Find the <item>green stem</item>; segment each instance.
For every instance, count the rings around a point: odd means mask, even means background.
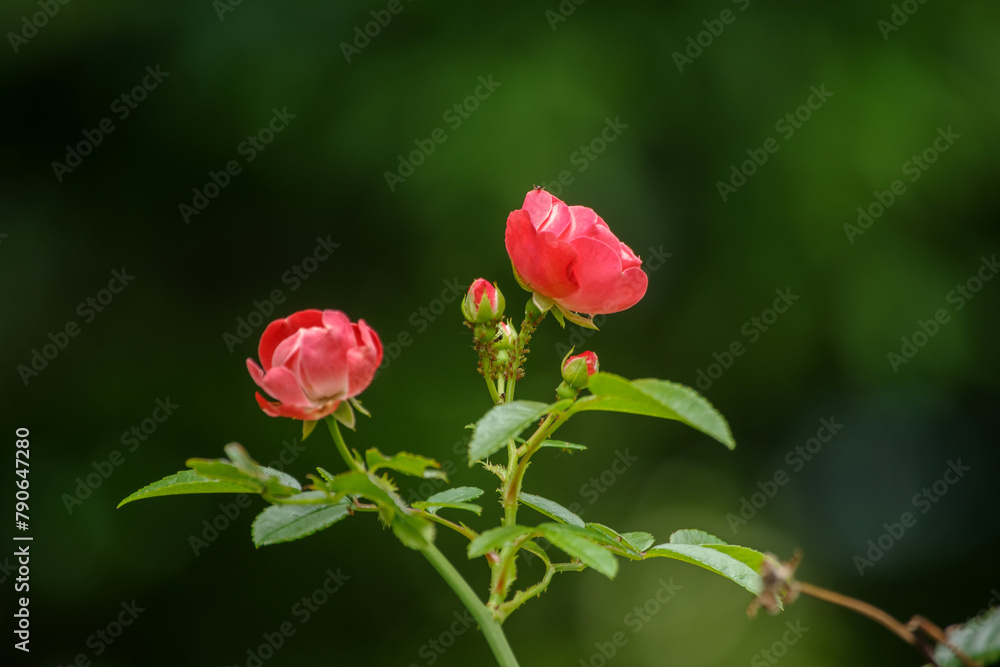
[[[490,394],[491,398],[496,405],[501,403],[495,382],[488,376],[484,374],[484,378],[487,384]]]
[[[360,472],[364,471],[362,467],[350,452],[339,430],[337,420],[332,416],[327,416],[325,421],[332,436],[335,442],[339,452],[348,466],[353,471]]]
[[[518,667],[517,660],[498,621],[494,619],[491,610],[484,605],[467,582],[445,556],[432,543],[420,550],[456,594],[478,623],[500,667]]]

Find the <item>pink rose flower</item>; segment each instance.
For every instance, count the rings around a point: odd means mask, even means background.
[[[286,318],[273,321],[262,334],[259,346],[260,367],[251,359],[247,359],[247,368],[257,385],[277,401],[269,401],[257,392],[257,402],[266,414],[310,421],[322,419],[334,412],[342,401],[358,395],[370,384],[382,359],[383,351],[378,335],[363,320],[353,323],[341,311],[312,309],[298,312]]]
[[[506,247],[514,268],[515,274],[522,286],[543,298],[539,305],[542,309],[554,302],[561,310],[593,315],[622,311],[636,304],[645,294],[648,278],[642,270],[640,258],[613,234],[606,223],[591,209],[583,206],[569,206],[541,188],[527,192],[522,208],[509,214],[506,230]]]

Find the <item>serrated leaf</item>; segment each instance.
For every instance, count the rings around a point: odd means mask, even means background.
[[[186,470],[166,477],[148,485],[130,495],[119,503],[118,507],[136,500],[157,497],[175,495],[215,493],[259,493],[263,486],[255,480],[239,481],[225,481],[204,477],[191,470]]]
[[[513,525],[498,527],[485,531],[470,542],[467,548],[468,558],[476,558],[501,547],[505,544],[513,541],[520,537],[535,532],[534,528],[524,526]]]
[[[328,527],[349,515],[351,502],[346,499],[334,503],[326,504],[279,504],[268,507],[257,516],[253,524],[252,531],[253,542],[257,547],[296,540],[305,537]],[[326,494],[320,491],[310,491],[292,496],[289,500],[301,500],[325,498]]]
[[[612,579],[617,575],[618,563],[614,556],[611,552],[582,535],[587,530],[557,523],[540,524],[537,529],[542,536],[555,546],[580,562]]]
[[[597,523],[587,523],[586,528],[592,531],[596,531],[610,540],[626,553],[630,558],[637,559],[642,559],[641,550],[628,540],[626,536],[605,525]],[[633,533],[633,535],[642,535],[639,533]]]
[[[435,533],[435,526],[428,521],[400,512],[393,517],[391,524],[392,529],[397,538],[407,547],[418,550],[426,549],[434,541]]]
[[[622,537],[626,540],[639,552],[643,552],[651,546],[655,541],[654,536],[647,532],[638,531],[632,532],[622,533]]]
[[[484,493],[481,489],[473,487],[456,487],[435,494],[422,501],[412,503],[413,508],[424,509],[431,513],[436,513],[438,509],[444,508],[461,509],[472,511],[480,515],[483,509],[478,505],[466,502],[480,496]]]
[[[354,495],[363,496],[378,505],[385,514],[384,519],[389,523],[395,511],[403,509],[403,503],[384,480],[359,471],[350,471],[335,476],[327,482],[326,489],[335,494]]]
[[[230,461],[234,463],[236,467],[250,475],[255,475],[259,467],[246,450],[240,443],[235,442],[225,445],[224,450]]]
[[[332,482],[335,476],[334,474],[328,471],[321,467],[317,467],[317,470],[326,482]]]
[[[268,467],[257,467],[260,477],[267,487],[267,491],[270,495],[278,497],[286,497],[294,495],[302,491],[301,484],[292,476],[282,471]]]
[[[674,544],[666,543],[649,548],[645,552],[645,558],[660,557],[672,558],[700,566],[723,576],[738,584],[755,595],[759,594],[762,589],[762,580],[756,569],[752,568],[740,559],[720,550],[729,545],[712,545],[708,546],[687,544]]]
[[[257,476],[238,467],[231,461],[227,459],[210,459],[192,458],[187,460],[185,464],[203,477],[220,480],[226,480],[260,481]]]
[[[543,448],[556,448],[567,451],[575,450],[582,451],[587,450],[587,447],[583,445],[557,440],[544,440],[539,447]]]
[[[947,640],[975,660],[977,660],[983,665],[992,665],[1000,661],[1000,608],[993,608],[963,624],[947,629]],[[935,651],[935,659],[940,667],[961,667],[962,662],[945,646],[939,644]]]
[[[375,472],[380,468],[387,468],[403,474],[417,477],[447,479],[445,473],[439,470],[440,465],[436,460],[405,452],[401,452],[388,457],[376,448],[372,448],[365,452],[366,462],[371,472]]]
[[[546,516],[559,522],[583,528],[587,525],[579,516],[555,501],[536,495],[521,492],[519,495],[519,501]]]
[[[668,539],[669,543],[674,544],[705,545],[711,544],[720,545],[724,545],[728,543],[715,536],[704,531],[693,529],[684,529],[673,532]]]
[[[743,546],[731,545],[716,536],[700,530],[693,529],[677,530],[669,537],[669,543],[678,544],[701,545],[723,553],[747,565],[752,570],[759,573],[764,560],[766,556],[760,552]]]
[[[478,421],[475,427],[473,436],[469,444],[469,458],[470,466],[477,461],[487,457],[504,447],[508,441],[514,438],[549,411],[553,407],[549,404],[530,401],[513,401],[515,402],[495,406]]]
[[[658,417],[680,421],[712,437],[730,449],[736,446],[727,422],[717,410],[695,390],[680,384],[661,380],[643,379],[632,381],[610,373],[598,372],[589,378],[588,387],[592,394],[577,401],[568,412],[574,414],[581,411],[596,410],[624,412]]]

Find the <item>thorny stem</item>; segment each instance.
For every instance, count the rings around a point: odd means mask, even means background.
[[[973,660],[958,648],[947,642],[941,630],[921,617],[915,616],[908,626],[904,625],[884,611],[866,602],[804,582],[796,580],[792,585],[797,591],[824,601],[844,607],[872,619],[895,634],[907,643],[926,653],[932,664],[938,665],[932,655],[914,629],[919,629],[936,641],[947,646],[966,667],[982,667],[979,663]]]
[[[470,541],[478,537],[478,533],[462,524],[457,524],[434,513],[422,511],[418,514],[422,518],[435,522],[452,529],[470,540]]]
[[[494,618],[492,612],[476,595],[474,591],[448,559],[431,543],[420,550],[453,590],[478,623],[500,667],[518,667],[518,663],[499,622]]]
[[[348,449],[346,444],[340,432],[336,419],[332,416],[327,416],[325,421],[332,436],[339,452],[351,470],[357,472],[363,472],[364,470]]]

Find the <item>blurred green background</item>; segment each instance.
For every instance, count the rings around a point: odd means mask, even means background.
[[[459,603],[420,555],[402,547],[369,516],[356,517],[305,541],[254,550],[248,532],[262,501],[234,510],[223,495],[154,500],[115,510],[115,504],[138,487],[180,469],[188,456],[220,457],[225,443],[239,440],[263,463],[297,449],[298,423],[261,414],[245,367],[263,327],[254,311],[337,308],[371,323],[387,347],[387,362],[362,399],[374,415],[349,436],[352,446],[415,451],[454,465],[453,484],[495,487],[489,473],[463,465],[464,428],[490,406],[453,293],[480,275],[499,281],[514,315],[525,297],[513,279],[502,241],[506,217],[535,183],[598,212],[645,261],[650,280],[646,298],[589,337],[546,321],[536,338],[520,398],[549,400],[565,344],[596,350],[606,371],[697,384],[730,421],[739,446],[734,452],[676,423],[619,415],[582,415],[561,434],[592,446],[585,454],[539,456],[525,489],[576,507],[585,519],[667,538],[677,528],[695,528],[784,557],[803,548],[802,579],[869,600],[904,620],[918,612],[945,626],[985,608],[999,586],[996,444],[998,289],[989,261],[999,249],[1000,11],[995,3],[653,3],[464,3],[14,2],[0,8],[3,151],[0,173],[0,289],[3,295],[3,431],[9,453],[17,426],[31,429],[32,653],[15,664],[163,665],[246,665],[248,656],[287,620],[296,631],[265,664],[488,665],[493,660],[477,632],[449,635]],[[556,577],[548,593],[513,616],[505,627],[523,665],[603,665],[599,645],[626,636],[608,665],[920,665],[919,657],[887,632],[846,612],[805,598],[779,617],[745,618],[746,592],[704,570],[664,560],[625,565],[614,583],[593,572]],[[317,432],[286,468],[298,477],[338,459],[326,433]],[[860,575],[857,562],[905,511],[917,521]],[[305,622],[296,604],[323,584],[329,569],[350,578]],[[460,539],[442,533],[439,543],[482,592],[487,568],[466,560]],[[794,451],[816,435],[825,418],[843,426],[807,461]],[[144,611],[110,643],[97,636],[133,602]],[[128,438],[152,416],[158,400],[178,406],[142,441]],[[6,546],[1,577],[8,639],[14,579]],[[783,315],[768,314],[778,289],[799,297]],[[923,344],[906,363],[891,364],[905,337]],[[648,604],[664,582],[683,587],[666,605]],[[135,276],[119,294],[103,293],[116,270]],[[936,483],[958,459],[970,469],[954,484]],[[339,244],[325,261],[310,262],[319,240]],[[858,235],[858,206],[876,213],[894,200]],[[5,472],[3,507],[12,507],[13,464]],[[487,499],[487,516],[470,524],[488,527],[498,508]],[[809,629],[789,645],[786,622]],[[538,565],[522,568],[522,584],[540,576]],[[257,325],[239,334],[240,317]]]

